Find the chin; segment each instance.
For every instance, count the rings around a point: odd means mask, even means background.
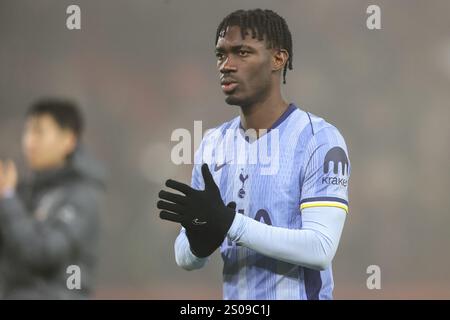
[[[236,98],[232,96],[226,96],[225,98],[225,102],[230,105],[237,105],[237,101],[238,102]]]
[[[240,98],[233,95],[228,95],[230,96],[226,96],[225,101],[226,103],[230,105],[241,106],[241,107],[249,103],[246,101],[248,100]]]
[[[40,164],[34,163],[28,163],[28,167],[33,171],[40,171],[42,170],[42,166]]]
[[[28,159],[26,162],[29,168],[33,171],[41,171],[45,170],[46,166],[44,164],[37,160]]]

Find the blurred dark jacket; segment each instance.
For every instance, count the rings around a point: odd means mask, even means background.
[[[29,182],[21,183],[14,196],[0,200],[0,297],[4,299],[88,299],[93,289],[99,234],[99,204],[104,189],[103,170],[78,149],[64,168],[35,174]],[[80,268],[81,288],[69,290],[67,281],[71,275],[67,268],[73,264]]]

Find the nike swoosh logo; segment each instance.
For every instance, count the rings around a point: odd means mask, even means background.
[[[200,221],[198,220],[200,219],[196,218],[192,220],[192,224],[195,225],[203,225],[207,223],[206,221]]]
[[[218,171],[228,164],[230,162],[227,162],[220,165],[216,164],[215,163],[214,171],[216,172]]]

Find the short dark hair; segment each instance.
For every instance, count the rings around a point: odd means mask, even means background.
[[[53,118],[60,128],[65,129],[70,129],[75,135],[79,140],[81,136],[84,128],[84,123],[83,118],[76,103],[70,100],[63,99],[57,98],[45,98],[39,100],[31,105],[27,113],[27,117],[39,116],[44,115],[48,115]]]
[[[262,41],[266,36],[266,40],[270,48],[283,49],[287,51],[289,55],[288,60],[283,70],[283,83],[286,83],[286,74],[288,69],[293,70],[292,62],[293,58],[292,51],[292,37],[286,22],[285,19],[280,16],[275,12],[271,10],[254,9],[252,10],[238,10],[233,12],[224,18],[217,28],[215,44],[217,44],[218,39],[226,34],[227,27],[234,26],[240,26],[242,38],[244,38],[247,33],[247,29],[250,29],[252,33],[252,38],[258,37],[258,40]]]

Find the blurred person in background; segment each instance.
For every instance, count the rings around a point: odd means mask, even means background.
[[[104,174],[102,168],[84,152],[81,146],[81,138],[83,130],[83,119],[76,104],[67,100],[55,98],[41,100],[32,105],[27,113],[22,142],[24,156],[31,173],[29,179],[19,182],[15,163],[9,160],[0,159],[0,297],[4,299],[84,299],[89,297],[93,289],[99,237],[99,211],[100,197],[104,190]],[[69,266],[77,266],[79,279],[72,279],[75,286],[69,285],[71,273]]]

